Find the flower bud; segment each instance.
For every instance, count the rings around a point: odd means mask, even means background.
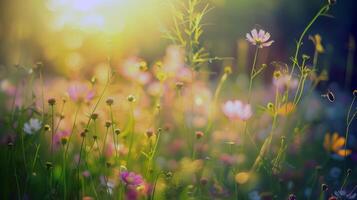
[[[111,106],[114,102],[115,101],[111,98],[109,98],[106,100],[106,104],[109,106]]]
[[[136,100],[136,99],[133,95],[129,95],[127,98],[128,101],[131,102],[135,102]]]
[[[50,131],[51,129],[50,125],[46,124],[45,126],[44,124],[44,130],[46,131]]]
[[[196,131],[195,134],[197,139],[201,139],[199,138],[203,137],[204,133],[201,131]]]
[[[108,128],[112,125],[112,122],[110,121],[106,121],[105,123],[105,127]]]
[[[118,128],[114,130],[114,133],[117,135],[119,135],[121,132],[122,131]]]
[[[49,100],[48,98],[48,104],[52,106],[56,104],[56,100],[54,98],[50,98]]]

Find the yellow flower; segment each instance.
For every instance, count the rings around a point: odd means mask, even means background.
[[[238,184],[242,184],[246,183],[249,179],[249,173],[247,172],[239,172],[241,173],[237,173],[235,176],[235,180]]]
[[[325,135],[324,142],[324,147],[328,152],[332,152],[337,154],[340,156],[344,157],[349,155],[352,151],[349,149],[343,149],[346,142],[346,140],[344,137],[340,136],[339,136],[337,132],[334,132],[332,136],[330,135],[332,134],[328,133]]]
[[[285,116],[295,111],[295,107],[294,103],[290,102],[289,102],[285,104],[284,104],[279,108],[277,112],[278,112],[279,115],[284,116]]]
[[[312,40],[313,44],[314,43],[316,51],[319,53],[323,53],[324,52],[324,48],[321,42],[322,40],[321,36],[318,34],[313,35],[315,36],[310,36],[309,39]]]

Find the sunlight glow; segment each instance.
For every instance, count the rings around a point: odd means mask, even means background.
[[[128,0],[49,0],[46,7],[52,12],[53,16],[52,28],[55,30],[60,30],[66,28],[78,28],[85,31],[95,31],[113,33],[122,32],[128,20],[137,15],[138,8],[148,5],[150,1]]]

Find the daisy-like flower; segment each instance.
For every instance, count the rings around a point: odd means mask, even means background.
[[[274,42],[273,40],[269,41],[267,40],[269,40],[271,36],[269,32],[267,32],[261,29],[258,32],[257,29],[253,29],[250,34],[248,33],[246,34],[246,38],[248,41],[254,45],[258,46],[260,48],[267,47],[272,46],[270,45]]]
[[[42,124],[40,120],[35,118],[31,118],[29,121],[24,124],[23,131],[27,134],[31,135],[41,129],[41,126]]]
[[[343,189],[334,192],[334,194],[338,199],[342,199],[351,200],[356,198],[357,197],[357,193],[356,193],[353,191],[357,188],[356,187],[350,192],[345,191],[347,190],[341,190]]]
[[[122,182],[126,184],[128,186],[132,186],[137,187],[145,183],[141,175],[137,174],[133,172],[125,171],[124,171],[120,173],[120,177]]]
[[[68,94],[71,99],[76,102],[88,102],[93,99],[95,94],[93,90],[89,88],[89,86],[83,83],[75,83],[68,88]]]
[[[223,105],[222,109],[224,114],[231,120],[241,120],[245,121],[249,119],[252,115],[252,112],[250,104],[245,104],[238,100],[233,100],[235,101],[228,101]]]
[[[335,153],[340,156],[343,157],[350,155],[353,152],[349,149],[344,149],[345,143],[346,143],[346,139],[338,134],[337,132],[336,132],[331,135],[332,134],[328,133],[326,134],[324,140],[324,148],[329,152]]]

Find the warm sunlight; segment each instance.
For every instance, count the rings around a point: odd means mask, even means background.
[[[155,1],[151,0],[144,1],[140,0],[49,0],[47,7],[53,14],[53,29],[58,30],[65,28],[79,28],[86,31],[96,31],[110,33],[115,33],[122,32],[127,23],[137,23],[135,17],[142,15],[151,15],[154,13],[158,13],[158,4],[155,5]]]

